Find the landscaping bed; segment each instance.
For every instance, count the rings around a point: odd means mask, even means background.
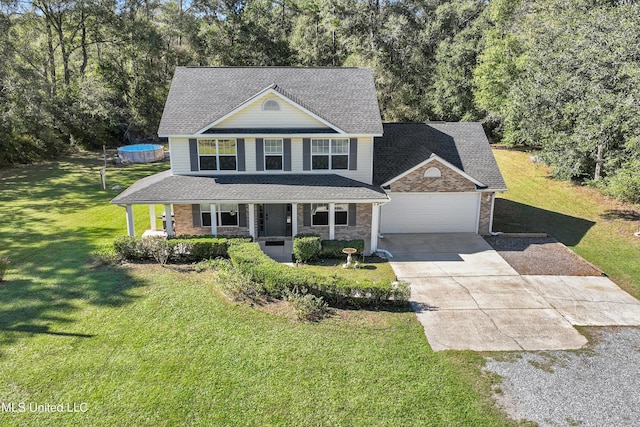
[[[515,237],[491,236],[484,239],[521,275],[553,275],[576,276],[600,276],[604,274],[599,270],[552,237]]]

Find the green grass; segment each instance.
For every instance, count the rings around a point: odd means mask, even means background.
[[[517,151],[495,150],[495,154],[509,190],[496,200],[494,230],[501,231],[522,232],[527,231],[546,232],[573,249],[577,253],[600,268],[624,289],[636,297],[640,299],[640,239],[632,234],[640,228],[640,207],[620,203],[604,197],[596,190],[568,182],[561,182],[550,179],[550,168],[530,162],[530,153]]]
[[[0,288],[0,403],[87,404],[87,413],[1,413],[0,425],[261,425],[352,425],[487,426],[513,425],[494,406],[490,397],[491,378],[481,372],[482,357],[472,352],[432,353],[413,312],[387,312],[345,311],[321,323],[300,323],[249,306],[229,303],[213,286],[213,272],[189,272],[147,264],[92,269],[90,252],[126,233],[124,209],[107,203],[118,191],[99,191],[99,157],[87,154],[45,164],[0,171],[0,200],[2,212],[0,227],[0,253],[11,257],[11,268]],[[109,186],[119,183],[126,186],[145,175],[165,169],[167,164],[110,169],[107,176]],[[148,228],[148,209],[135,207],[137,233]]]
[[[386,282],[396,280],[395,274],[389,263],[385,260],[375,257],[367,257],[364,261],[358,260],[360,264],[359,268],[342,268],[346,260],[346,256],[342,259],[321,259],[309,264],[301,264],[299,268],[311,270],[319,274],[327,276],[332,275],[340,276],[352,279],[358,279],[380,281]]]

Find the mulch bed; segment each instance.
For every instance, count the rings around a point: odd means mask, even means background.
[[[602,276],[603,273],[564,245],[553,238],[549,237],[542,238],[538,237],[512,237],[493,236],[484,238],[520,275],[553,275],[576,276]]]

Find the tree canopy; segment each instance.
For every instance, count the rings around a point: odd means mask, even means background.
[[[540,147],[540,158],[554,167],[557,177],[592,180],[621,199],[640,201],[640,113],[640,44],[640,6],[633,0],[579,0],[568,2],[551,0],[241,0],[0,0],[0,121],[0,165],[47,158],[74,147],[114,146],[155,135],[173,72],[180,65],[235,66],[249,65],[336,66],[364,66],[373,68],[384,121],[482,120],[497,141]]]

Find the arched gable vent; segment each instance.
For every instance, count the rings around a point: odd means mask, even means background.
[[[272,99],[267,99],[269,100],[264,101],[262,105],[262,110],[269,111],[276,111],[280,110],[280,106],[278,102],[276,100]]]
[[[440,178],[441,176],[441,172],[438,168],[434,167],[430,167],[425,171],[424,176],[426,178]]]

